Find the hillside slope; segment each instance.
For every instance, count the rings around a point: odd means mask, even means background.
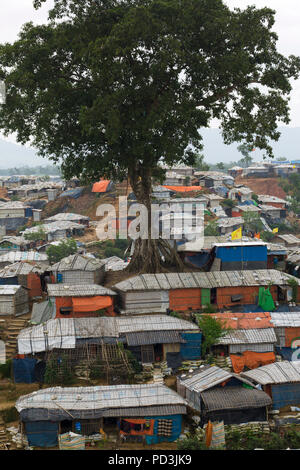
[[[240,177],[235,180],[235,184],[243,184],[253,190],[255,194],[263,194],[277,197],[285,199],[286,198],[286,194],[283,189],[279,185],[279,178],[242,178]]]

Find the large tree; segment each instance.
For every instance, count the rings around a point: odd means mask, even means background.
[[[35,26],[31,23],[24,24],[16,43],[0,45],[0,78],[6,81],[7,98],[0,115],[0,127],[6,134],[16,133],[19,143],[31,143],[44,156],[62,164],[62,170],[67,178],[81,175],[93,181],[102,176],[120,179],[128,177],[138,201],[149,208],[152,179],[161,178],[160,164],[171,165],[178,163],[192,165],[195,157],[201,150],[201,128],[209,126],[212,118],[219,118],[225,143],[237,141],[266,150],[267,155],[272,156],[270,139],[279,140],[278,123],[289,123],[288,97],[291,90],[290,79],[299,77],[300,59],[293,56],[284,57],[276,49],[277,36],[272,30],[275,12],[268,8],[258,9],[254,7],[231,10],[220,0],[55,0],[55,6],[50,10],[48,24]],[[149,239],[136,241],[131,270],[160,271],[161,263],[157,241]],[[34,0],[34,7],[39,8],[46,0]],[[161,244],[160,248],[166,259],[166,244]]]

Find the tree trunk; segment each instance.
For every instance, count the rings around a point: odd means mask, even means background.
[[[140,166],[140,168],[129,169],[129,181],[137,199],[137,202],[144,205],[148,211],[148,239],[139,238],[135,241],[134,252],[130,262],[126,270],[132,273],[152,273],[167,272],[170,267],[175,267],[180,271],[184,271],[184,264],[178,254],[176,249],[169,244],[167,240],[161,238],[157,239],[152,239],[151,234],[151,204],[152,182],[152,173],[149,167]]]

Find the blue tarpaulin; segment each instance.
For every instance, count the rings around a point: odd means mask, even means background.
[[[272,389],[273,409],[279,409],[289,405],[300,405],[300,383],[288,383],[282,384],[272,385]]]
[[[196,253],[198,254],[190,255],[186,255],[185,257],[185,261],[192,264],[194,266],[200,268],[204,266],[209,262],[210,258],[210,253]]]
[[[85,188],[76,188],[74,189],[65,191],[58,197],[70,197],[76,199],[80,197],[84,189]]]
[[[18,282],[18,278],[17,276],[15,277],[10,277],[4,278],[0,278],[0,285],[16,285],[20,284]]]
[[[289,347],[276,347],[276,354],[280,355],[283,359],[289,361],[296,360],[300,360],[300,354],[296,352],[299,350],[297,349],[293,349]]]
[[[175,441],[179,437],[181,433],[182,423],[182,415],[178,415],[160,416],[150,417],[144,418],[147,419],[155,420],[154,427],[154,434],[151,436],[145,436],[146,442],[148,445],[155,444],[162,442],[171,442]],[[162,436],[158,435],[158,420],[172,420],[172,429],[171,436],[167,437],[168,436]]]
[[[201,355],[202,333],[181,333],[181,336],[184,341],[185,339],[185,343],[181,343],[180,347],[180,351],[182,359],[191,360],[200,359]]]
[[[37,361],[36,359],[25,358],[23,359],[13,359],[13,364],[14,382],[17,383],[32,383],[36,382],[35,372],[35,368]]]
[[[34,422],[25,422],[25,428],[29,446],[38,447],[54,447],[58,445],[58,423],[49,421],[38,421]]]

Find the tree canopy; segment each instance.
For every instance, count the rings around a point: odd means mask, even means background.
[[[102,176],[119,179],[128,177],[138,201],[149,207],[152,179],[162,175],[160,164],[172,165],[177,163],[192,164],[202,148],[201,128],[208,127],[213,118],[219,119],[225,143],[243,142],[252,147],[265,149],[267,155],[272,156],[270,139],[279,140],[278,123],[289,123],[289,94],[291,90],[290,79],[297,78],[300,70],[300,59],[294,56],[284,57],[276,48],[277,36],[272,30],[275,12],[268,8],[257,9],[253,6],[232,10],[219,0],[55,0],[55,6],[50,10],[47,25],[24,24],[16,43],[0,45],[0,80],[5,80],[7,95],[0,116],[0,127],[5,134],[15,133],[19,142],[24,144],[29,142],[44,156],[60,164],[65,177],[82,176],[93,182]],[[139,265],[151,270],[156,270],[158,256],[151,241],[146,241],[137,255],[141,257],[147,251],[152,262],[147,264],[143,259]],[[35,9],[47,0],[34,0]],[[135,267],[135,255],[130,265]]]
[[[55,245],[51,245],[46,249],[46,253],[48,256],[50,263],[56,263],[60,261],[64,258],[71,255],[75,254],[77,251],[77,245],[76,240],[69,238],[71,239],[65,240],[61,240],[59,244]]]

